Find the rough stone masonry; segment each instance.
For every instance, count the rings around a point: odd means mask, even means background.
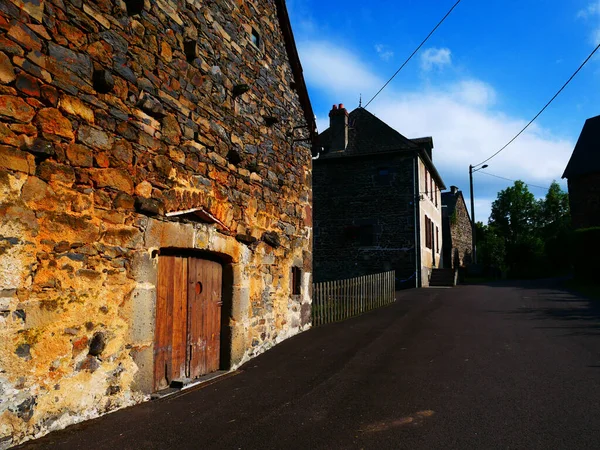
[[[228,367],[235,367],[284,339],[310,326],[310,293],[312,265],[311,157],[306,135],[306,122],[277,13],[277,0],[1,0],[0,9],[0,343],[0,449],[146,399],[152,390],[157,264],[161,250],[202,251],[221,261],[230,275],[223,285],[224,297],[231,301],[226,326],[230,335]],[[301,275],[301,294],[293,296],[292,273]],[[166,215],[189,210],[202,213]]]

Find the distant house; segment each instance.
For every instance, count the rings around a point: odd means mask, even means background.
[[[600,115],[586,120],[577,143],[562,178],[568,178],[568,183],[570,205],[573,227],[576,229],[600,226]]]
[[[464,268],[472,263],[472,228],[471,221],[463,194],[456,186],[451,186],[450,192],[445,192],[441,194],[442,208],[443,250],[443,259],[445,268],[459,269]]]
[[[350,113],[341,105],[335,105],[330,113],[330,127],[320,135],[320,144],[324,150],[313,163],[314,229],[314,281],[328,281],[392,270],[396,271],[397,287],[428,286],[431,269],[441,267],[442,225],[440,191],[446,187],[432,161],[433,138],[408,139],[363,108],[358,108]]]

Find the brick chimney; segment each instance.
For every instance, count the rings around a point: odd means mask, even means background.
[[[348,143],[348,125],[349,121],[348,119],[349,115],[343,104],[333,105],[333,107],[329,114],[330,119],[331,151],[342,151],[346,150]]]
[[[456,195],[457,194],[459,190],[457,186],[452,186],[451,185],[450,190],[453,195]]]

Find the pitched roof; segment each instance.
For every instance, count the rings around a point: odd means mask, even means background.
[[[600,172],[600,115],[592,118],[587,119],[571,157],[562,177],[563,178],[570,178],[590,173]]]
[[[279,24],[282,31],[286,48],[292,69],[294,80],[301,104],[303,108],[305,118],[312,143],[315,145],[318,137],[317,132],[316,119],[313,111],[308,92],[303,75],[303,71],[298,52],[296,46],[286,5],[285,0],[275,0]]]
[[[455,212],[459,197],[463,199],[463,204],[465,208],[468,218],[470,216],[462,191],[459,190],[455,193],[451,192],[445,192],[441,193],[442,213],[442,217],[451,217]]]
[[[445,185],[431,159],[431,149],[433,145],[433,139],[429,137],[409,139],[398,132],[361,106],[349,114],[348,144],[346,150],[336,151],[327,150],[331,145],[332,131],[329,127],[319,135],[319,144],[326,150],[319,155],[319,160],[324,160],[348,157],[407,152],[418,153],[423,161],[430,171],[441,189],[445,189]]]
[[[415,150],[419,148],[416,144],[402,135],[378,118],[364,108],[357,108],[349,114],[349,118],[348,145],[345,151],[340,151],[328,152],[327,149],[331,144],[331,128],[328,128],[319,135],[319,143],[326,149],[325,153],[321,154],[320,158],[332,158],[362,154],[385,153],[392,151]]]

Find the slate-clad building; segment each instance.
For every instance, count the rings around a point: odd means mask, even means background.
[[[568,179],[568,185],[571,217],[574,229],[600,226],[600,115],[586,120],[586,121],[574,150],[562,177]]]
[[[399,287],[427,286],[431,269],[441,266],[442,228],[440,191],[446,187],[432,161],[433,140],[429,138],[407,139],[361,106],[350,113],[341,105],[335,105],[330,113],[330,127],[318,136],[323,150],[313,164],[314,232],[314,281],[330,281],[386,271],[395,269]]]
[[[471,221],[462,192],[455,186],[451,186],[450,191],[441,194],[442,208],[443,236],[443,254],[444,268],[451,268],[455,270],[465,268],[472,263],[472,228]]]
[[[218,370],[229,370],[310,326],[312,268],[311,143],[316,136],[314,119],[283,0],[257,0],[250,2],[170,0],[137,1],[77,0],[1,0],[0,9],[0,343],[0,448],[143,400],[175,382],[181,384]]]

